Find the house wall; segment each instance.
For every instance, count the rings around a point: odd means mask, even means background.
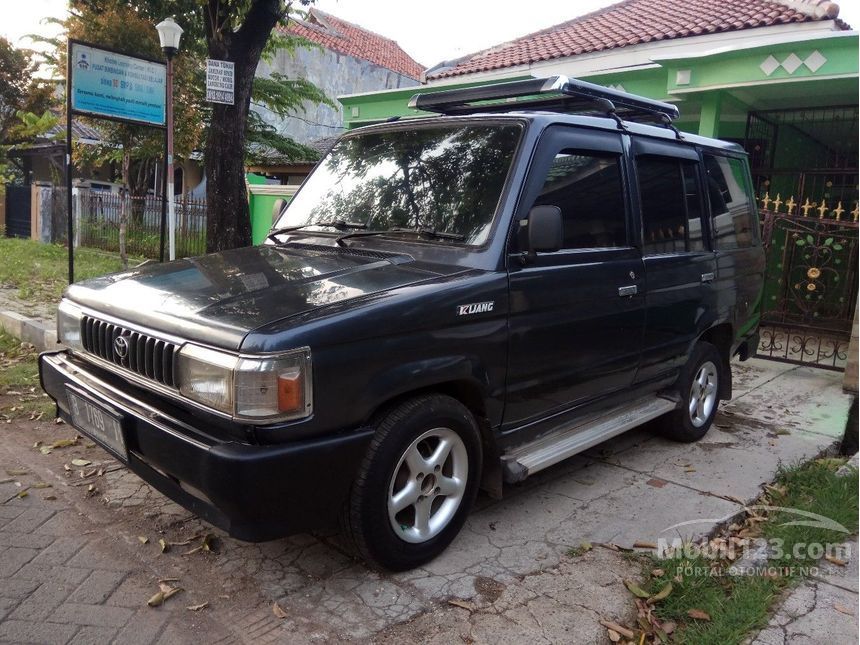
[[[258,76],[270,77],[274,71],[290,79],[305,78],[321,89],[335,104],[334,108],[323,105],[318,106],[308,103],[303,113],[284,119],[266,109],[254,106],[257,112],[280,132],[301,143],[308,143],[313,140],[339,135],[344,129],[344,118],[343,107],[336,101],[339,95],[418,86],[418,81],[368,61],[341,54],[332,50],[301,48],[292,53],[280,49],[271,62],[261,61],[256,72]]]

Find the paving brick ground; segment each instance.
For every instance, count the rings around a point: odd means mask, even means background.
[[[0,537],[0,643],[120,643],[124,644],[250,642],[246,625],[252,618],[262,626],[279,627],[274,616],[244,611],[241,602],[218,614],[209,607],[196,613],[185,608],[203,601],[211,592],[211,582],[183,573],[175,584],[187,589],[157,608],[148,607],[147,601],[158,589],[158,579],[176,576],[174,562],[160,562],[151,549],[142,557],[140,541],[131,542],[112,526],[111,519],[93,514],[91,506],[81,506],[80,489],[61,485],[62,476],[32,457],[23,462],[21,449],[16,450],[7,437],[0,447]],[[218,598],[224,606],[229,600]]]

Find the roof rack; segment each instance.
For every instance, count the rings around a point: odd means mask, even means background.
[[[530,79],[472,87],[415,94],[410,100],[408,107],[446,115],[458,115],[478,113],[532,110],[568,113],[575,112],[602,112],[616,119],[622,128],[621,119],[633,121],[655,119],[668,126],[679,117],[679,109],[674,105],[564,76],[555,76],[543,79]],[[535,97],[530,99],[515,101],[521,97]]]

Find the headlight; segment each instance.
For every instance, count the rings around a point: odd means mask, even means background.
[[[306,347],[276,356],[254,357],[238,356],[186,343],[179,352],[177,372],[180,393],[188,398],[233,416],[238,419],[256,423],[289,420],[309,416],[312,412],[312,386],[310,352]]]
[[[76,306],[66,299],[62,299],[58,307],[57,318],[57,330],[58,340],[73,350],[83,350],[81,334],[81,323],[83,315],[81,309]]]

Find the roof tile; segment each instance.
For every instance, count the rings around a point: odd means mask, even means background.
[[[428,74],[428,78],[440,78],[493,70],[621,47],[647,42],[768,26],[774,24],[797,23],[837,17],[838,9],[828,0],[691,0],[625,0],[611,6],[460,59],[455,65]],[[844,22],[836,20],[840,28],[847,28]]]
[[[309,12],[307,20],[291,20],[286,29],[288,33],[305,38],[325,48],[360,59],[366,60],[408,77],[418,80],[423,70],[422,66],[409,56],[395,41],[312,7]]]

